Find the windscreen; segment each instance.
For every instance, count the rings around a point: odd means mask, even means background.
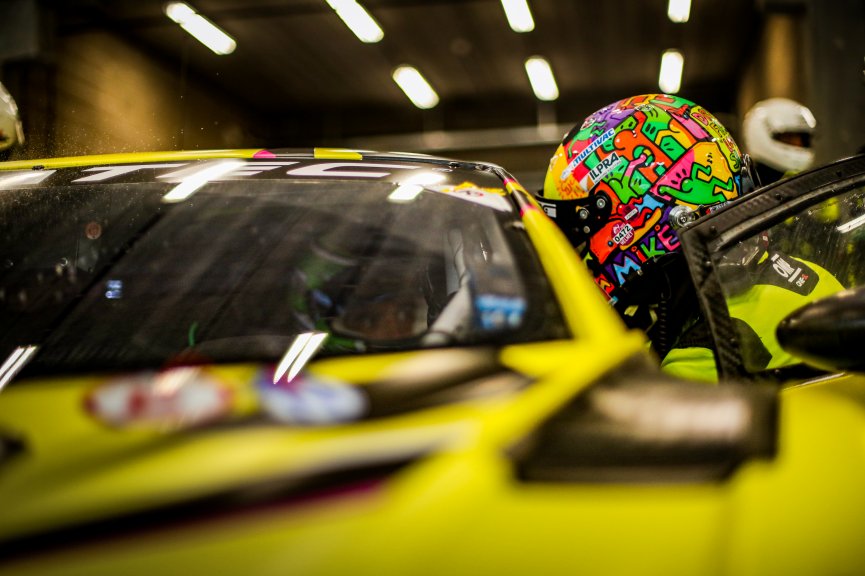
[[[835,196],[803,209],[712,255],[713,264],[716,268],[727,307],[737,332],[739,347],[747,370],[753,373],[796,365],[800,362],[780,348],[774,330],[787,315],[810,302],[848,288],[865,285],[865,189],[860,182]]]
[[[4,358],[23,346],[39,346],[28,372],[161,367],[177,362],[277,361],[299,334],[313,332],[327,335],[321,354],[363,353],[433,346],[515,342],[563,337],[568,335],[535,256],[504,196],[483,203],[427,189],[408,197],[394,194],[396,186],[380,182],[263,180],[212,182],[184,201],[166,203],[167,185],[154,182],[42,187],[0,193],[0,353]]]

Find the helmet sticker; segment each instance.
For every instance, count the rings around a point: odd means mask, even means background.
[[[564,180],[574,173],[579,165],[593,152],[614,135],[614,130],[610,129],[603,133],[600,137],[593,140],[582,150],[574,157],[560,176],[560,180]]]

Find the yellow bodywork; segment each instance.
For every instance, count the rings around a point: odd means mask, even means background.
[[[497,352],[500,363],[531,380],[531,385],[515,393],[493,395],[357,423],[314,427],[244,424],[258,412],[253,385],[258,366],[205,367],[204,371],[234,391],[234,410],[225,425],[181,430],[107,427],[81,409],[86,394],[108,377],[33,381],[0,392],[0,429],[27,438],[27,451],[0,466],[0,574],[85,574],[90,576],[127,574],[510,575],[777,575],[865,574],[865,381],[850,375],[782,389],[778,454],[773,459],[748,461],[725,480],[679,483],[524,482],[517,478],[509,454],[526,436],[603,375],[646,349],[643,335],[627,331],[607,304],[557,228],[538,210],[526,210],[522,221],[561,304],[574,339],[503,347]],[[298,501],[279,502],[233,513],[162,525],[135,533],[17,556],[2,543],[11,538],[126,512],[133,512],[261,481],[277,484],[357,463],[396,460],[409,463],[371,483]],[[438,362],[437,351],[322,360],[309,365],[310,372],[364,387],[423,361]],[[94,161],[64,160],[46,167],[73,166]],[[141,162],[140,155],[117,155],[116,162]]]
[[[199,160],[229,158],[251,158],[263,150],[260,149],[238,149],[234,150],[184,151],[151,152],[106,154],[63,158],[54,158],[0,162],[0,170],[15,170],[32,169],[37,166],[46,169],[68,168],[79,166],[108,165],[134,163]]]

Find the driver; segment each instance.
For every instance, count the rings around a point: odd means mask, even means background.
[[[809,108],[791,99],[778,97],[759,101],[746,113],[743,123],[744,144],[754,162],[761,185],[768,185],[787,176],[806,170],[813,165],[815,154],[811,144],[816,127],[816,120]]]
[[[645,330],[666,371],[682,376],[709,381],[717,380],[711,335],[704,322],[676,232],[681,227],[753,189],[749,157],[742,155],[733,139],[720,122],[705,109],[681,97],[662,94],[646,94],[623,99],[599,109],[564,137],[551,160],[543,188],[536,199],[584,258],[600,289],[630,327]]]

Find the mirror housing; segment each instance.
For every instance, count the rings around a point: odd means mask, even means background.
[[[791,313],[780,323],[776,331],[777,340],[784,350],[810,364],[823,368],[845,371],[865,371],[865,354],[862,349],[865,338],[865,285],[837,293],[831,296],[817,300]]]

